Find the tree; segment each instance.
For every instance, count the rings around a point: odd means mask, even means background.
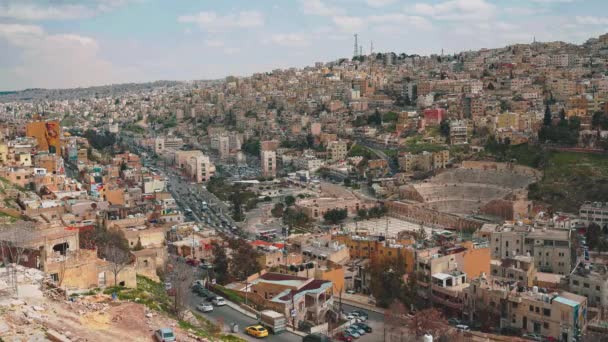
[[[384,317],[384,321],[389,337],[384,339],[390,341],[397,340],[401,341],[404,334],[407,334],[407,329],[406,329],[408,321],[407,317],[408,309],[404,304],[397,300],[394,300],[389,307],[385,312]]]
[[[260,155],[260,140],[258,139],[250,138],[250,139],[244,142],[242,146],[242,150],[251,155],[258,156]]]
[[[543,121],[543,125],[546,126],[551,126],[552,124],[552,115],[551,110],[549,104],[547,104],[545,110],[545,112]]]
[[[261,271],[261,266],[258,262],[259,253],[243,239],[232,239],[228,241],[233,251],[230,262],[230,272],[233,278],[240,280],[244,280],[250,275]]]
[[[221,284],[225,284],[229,278],[228,267],[229,264],[225,249],[223,245],[221,245],[214,241],[212,244],[212,248],[214,259],[214,273],[216,277],[217,282]]]
[[[282,203],[276,203],[271,211],[272,216],[276,218],[279,218],[283,216],[284,206]]]
[[[450,133],[450,121],[447,119],[443,119],[440,123],[440,134],[445,137],[449,137]]]
[[[602,234],[601,227],[597,224],[593,222],[592,221],[587,228],[586,235],[586,241],[588,246],[590,250],[595,250],[598,246],[599,248],[602,238],[603,240]]]
[[[295,203],[295,197],[291,195],[286,195],[284,199],[285,205],[288,207],[293,206]]]
[[[194,279],[192,267],[183,261],[173,258],[171,262],[173,276],[172,279],[172,295],[174,296],[173,307],[173,313],[180,319],[184,319],[184,313],[188,310],[190,286]]]
[[[232,203],[232,209],[233,213],[232,217],[235,221],[239,222],[244,220],[245,217],[242,208],[244,198],[241,194],[240,190],[237,188],[230,196],[230,200]]]
[[[327,211],[323,216],[325,221],[332,224],[336,224],[342,221],[347,218],[348,214],[346,209],[334,209]]]
[[[351,180],[349,178],[345,178],[343,181],[344,186],[349,187],[351,186]]]
[[[415,334],[416,337],[420,337],[427,333],[439,337],[444,335],[449,329],[447,322],[441,312],[435,308],[430,308],[428,309],[422,310],[415,313],[413,315],[409,320],[407,324],[409,331]]]
[[[133,251],[139,251],[144,249],[143,244],[142,246],[141,240],[139,237],[138,240],[134,247],[133,246]]]
[[[357,217],[361,220],[367,219],[368,211],[365,209],[362,208],[357,210]]]
[[[370,115],[367,120],[368,125],[380,126],[382,123],[382,117],[378,109],[376,109],[373,115]]]
[[[292,208],[287,208],[284,213],[283,218],[283,223],[292,228],[296,227],[303,228],[308,228],[311,226],[312,220],[305,214],[299,211],[297,211]]]
[[[378,305],[385,308],[389,306],[394,300],[401,300],[403,285],[403,276],[405,273],[405,261],[402,255],[398,255],[395,259],[387,259],[379,261],[373,261],[371,267],[371,278],[370,289]]]
[[[106,259],[110,264],[110,269],[114,277],[114,286],[116,287],[118,284],[118,276],[132,261],[131,253],[127,250],[122,249],[120,246],[108,244],[104,246],[104,255]]]

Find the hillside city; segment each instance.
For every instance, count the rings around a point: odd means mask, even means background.
[[[355,54],[351,58],[212,81],[168,81],[59,90],[31,89],[0,94],[0,341],[247,341],[263,338],[272,341],[608,341],[608,33],[578,45],[562,42],[542,42],[427,56],[387,53]]]

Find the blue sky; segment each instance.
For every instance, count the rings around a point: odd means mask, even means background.
[[[353,56],[353,33],[358,33],[365,53],[369,52],[370,40],[374,41],[374,52],[389,51],[424,54],[439,53],[443,48],[446,53],[532,41],[533,37],[542,41],[558,40],[579,43],[608,31],[608,2],[604,0],[300,0],[56,0],[43,1],[23,0],[0,0],[0,89],[8,90],[32,87],[59,88],[164,79],[183,80],[218,78],[230,75],[243,75],[285,67],[310,65],[317,61],[326,61]]]

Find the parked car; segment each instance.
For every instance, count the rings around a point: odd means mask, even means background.
[[[448,324],[451,325],[455,326],[461,324],[461,321],[459,319],[455,318],[451,318],[449,319],[448,320]]]
[[[347,328],[350,329],[351,329],[358,333],[358,334],[362,336],[366,333],[364,329],[361,329],[361,328],[356,325],[358,324],[352,324],[352,325]]]
[[[533,341],[542,341],[543,339],[541,335],[540,334],[532,333],[528,333],[523,335],[522,336],[522,337]]]
[[[323,334],[319,333],[312,333],[314,334],[309,334],[303,337],[302,342],[331,342],[332,340],[327,336]]]
[[[215,297],[212,301],[213,305],[218,306],[222,306],[226,305],[224,298],[217,296],[219,297]]]
[[[353,290],[347,290],[346,293],[349,294],[355,294],[355,291]]]
[[[355,323],[357,324],[353,324],[360,329],[364,330],[366,333],[370,333],[372,332],[372,328],[368,325],[364,323]]]
[[[176,341],[176,338],[174,333],[172,329],[170,328],[162,328],[157,330],[156,330],[154,335],[156,340],[159,342],[171,342]]]
[[[213,305],[212,305],[208,303],[202,302],[197,306],[197,310],[201,311],[202,312],[212,312],[213,310]]]
[[[469,326],[462,324],[458,324],[457,326],[456,324],[456,329],[459,331],[468,331],[470,330]]]
[[[351,337],[355,339],[357,339],[362,336],[359,333],[353,329],[349,328],[345,329],[344,333]]]
[[[338,341],[348,342],[352,342],[353,341],[353,337],[343,332],[340,332],[335,335],[334,339]]]
[[[252,325],[254,326],[249,326],[245,328],[245,332],[249,335],[259,338],[267,337],[269,334],[267,329],[260,325]]]

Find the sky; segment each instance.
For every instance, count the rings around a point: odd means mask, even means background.
[[[528,43],[533,40],[581,43],[608,31],[608,0],[175,0],[0,0],[0,90],[15,90],[29,88],[65,88],[131,82],[144,82],[158,80],[182,80],[215,79],[231,75],[241,76],[280,68],[305,66],[352,56],[354,43],[353,33],[357,33],[365,55],[369,53],[372,40],[375,52],[415,53],[425,55],[442,52],[451,53],[474,49],[499,47],[515,43]]]

